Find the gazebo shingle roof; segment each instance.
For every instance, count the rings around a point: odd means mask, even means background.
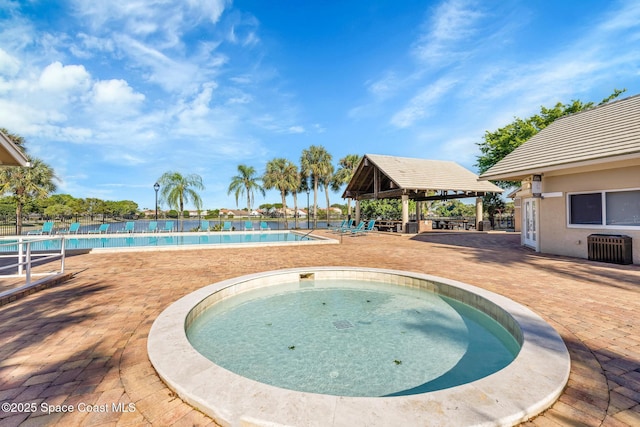
[[[438,191],[444,194],[451,192],[469,197],[481,195],[487,192],[502,192],[503,190],[491,183],[484,181],[479,181],[477,175],[454,162],[448,161],[422,159],[370,154],[366,154],[358,167],[346,189],[343,197],[363,195],[376,193],[383,197],[399,197],[402,193],[423,194],[427,191]],[[374,191],[374,172],[375,168],[380,172],[378,192]],[[419,196],[415,199],[425,198]]]

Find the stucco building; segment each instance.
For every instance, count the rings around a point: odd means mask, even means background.
[[[521,181],[522,186],[515,196],[516,217],[521,220],[522,244],[541,252],[585,258],[589,257],[588,241],[591,234],[606,234],[628,236],[632,238],[633,264],[640,264],[640,96],[636,96],[608,103],[558,119],[515,150],[483,174],[479,179]]]

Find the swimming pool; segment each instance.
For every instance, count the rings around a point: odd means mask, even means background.
[[[262,246],[296,244],[325,244],[337,243],[337,241],[306,233],[291,231],[265,231],[261,232],[216,232],[156,233],[110,234],[98,235],[71,235],[59,240],[39,237],[23,237],[21,241],[31,241],[31,251],[51,251],[60,249],[60,242],[64,240],[65,250],[117,251],[126,250],[154,250],[173,249],[218,248],[238,246]],[[7,245],[0,248],[1,252],[16,252],[19,245]],[[18,239],[12,238],[10,239],[1,239],[0,243],[17,243]]]

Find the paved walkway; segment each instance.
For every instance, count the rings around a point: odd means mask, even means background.
[[[129,425],[216,425],[212,421],[174,396],[156,375],[146,356],[146,336],[155,317],[168,305],[181,296],[207,284],[248,273],[301,266],[344,265],[402,269],[442,276],[473,284],[507,296],[536,311],[559,331],[571,352],[572,368],[567,390],[550,410],[526,424],[532,426],[582,425],[591,426],[640,425],[640,267],[613,265],[537,254],[519,246],[518,234],[433,233],[414,236],[377,234],[356,238],[344,237],[342,245],[80,255],[67,258],[67,270],[78,273],[72,280],[26,297],[0,308],[0,402],[12,402],[14,406],[0,412],[0,425],[124,426]],[[73,413],[57,412],[65,407],[53,405],[73,405]],[[42,408],[55,410],[50,414],[43,413]]]

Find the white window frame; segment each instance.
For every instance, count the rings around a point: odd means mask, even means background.
[[[624,230],[635,230],[640,231],[640,222],[638,226],[622,225],[607,225],[606,208],[606,193],[636,191],[640,191],[640,187],[636,188],[613,189],[605,190],[588,190],[572,192],[568,192],[566,195],[566,224],[567,228],[588,229]],[[589,194],[593,194],[596,193],[600,193],[601,197],[602,220],[603,224],[570,224],[571,212],[571,207],[570,196],[574,195]]]

